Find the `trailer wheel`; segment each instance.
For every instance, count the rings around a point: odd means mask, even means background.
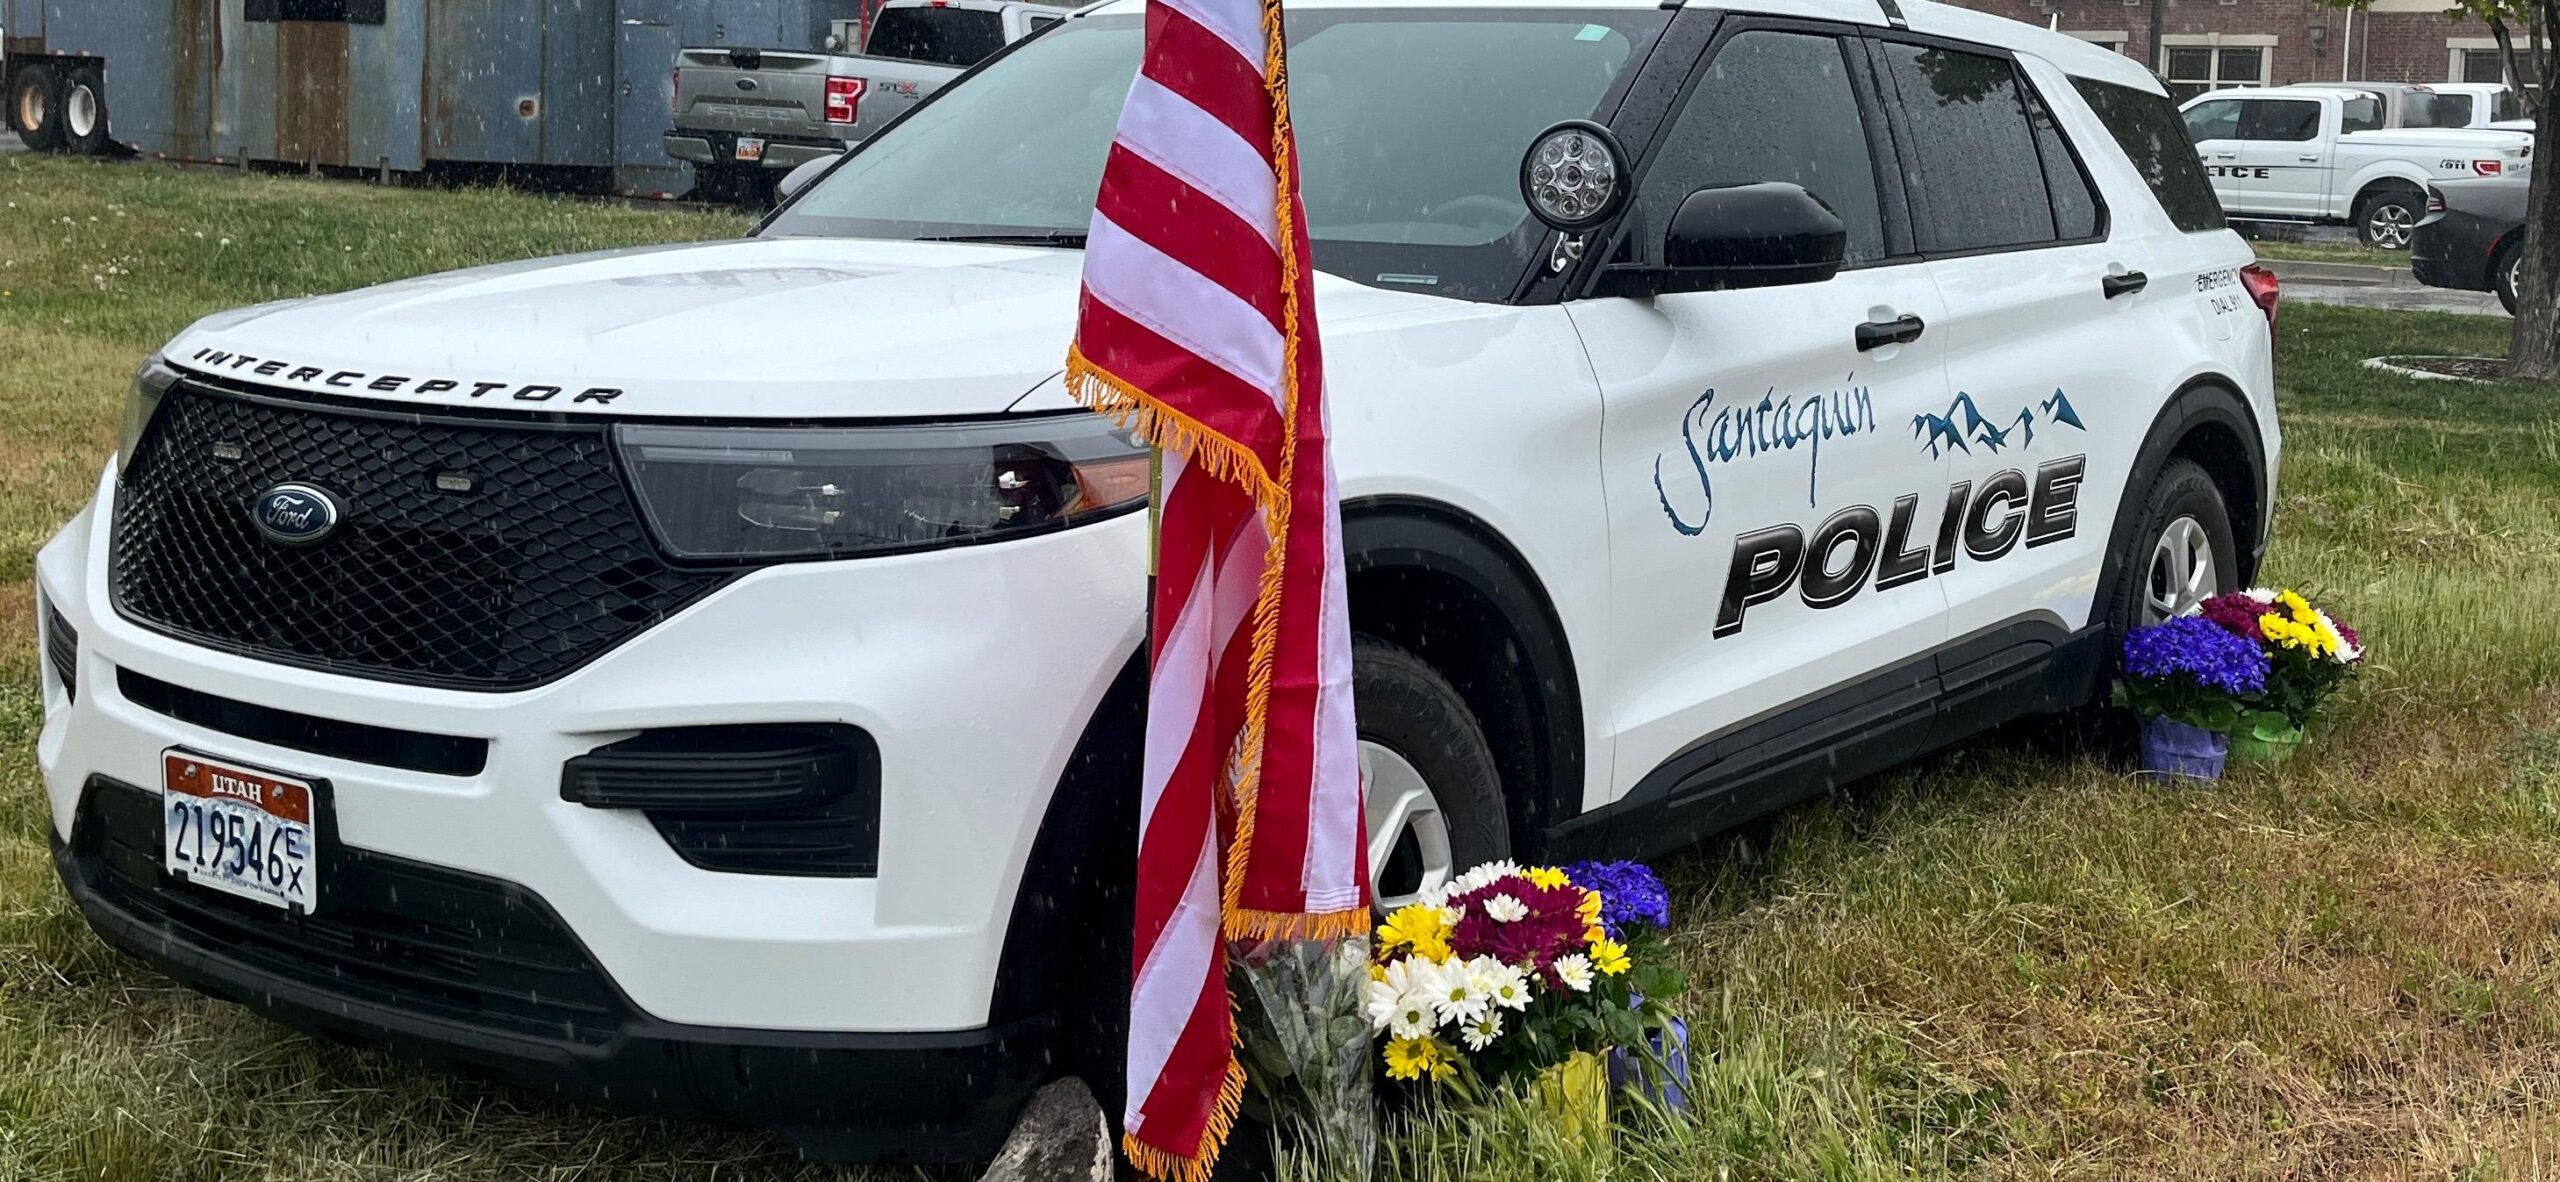
[[[59,109],[60,142],[64,151],[72,154],[93,156],[103,154],[109,142],[109,117],[102,74],[95,67],[82,65],[68,71],[61,86]]]
[[[34,151],[52,151],[61,143],[61,86],[51,66],[38,62],[22,66],[8,85],[7,116],[11,127],[17,131],[28,149]]]

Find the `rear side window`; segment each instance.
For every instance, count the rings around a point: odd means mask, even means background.
[[[1884,245],[1875,172],[1861,113],[1839,41],[1832,36],[1763,30],[1738,33],[1719,48],[1682,107],[1635,194],[1637,224],[1655,245],[1681,202],[1698,189],[1773,181],[1797,183],[1835,212],[1847,227],[1846,261],[1855,263],[1883,257]]]
[[[2226,101],[2204,104],[2188,112],[2185,124],[2168,98],[2128,87],[2075,77],[2074,87],[2108,130],[2178,228],[2189,232],[2221,229],[2225,218],[2187,135],[2197,114],[2209,107],[2225,105]]]
[[[1923,252],[1955,252],[2051,242],[2057,235],[2041,154],[2015,69],[2005,58],[1891,41],[1881,46],[1917,155],[1917,189],[1924,197],[1917,230]]]
[[[2306,142],[2317,138],[2321,111],[2320,102],[2309,100],[2245,100],[2242,104],[2238,138],[2245,141]]]
[[[871,55],[963,67],[972,66],[1001,49],[1004,43],[999,12],[939,7],[888,8],[880,12],[863,51]]]
[[[2102,229],[2101,206],[2094,190],[2049,109],[2030,87],[2025,96],[2034,128],[2037,145],[2050,195],[2057,239],[2074,240],[2095,237]]]
[[[2384,103],[2380,97],[2369,94],[2354,94],[2342,100],[2342,131],[2349,132],[2381,129],[2385,124]],[[2424,103],[2433,96],[2418,91],[2407,96],[2410,126],[2427,126]],[[2315,135],[2317,115],[2312,115]]]

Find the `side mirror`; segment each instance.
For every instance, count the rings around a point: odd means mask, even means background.
[[[839,159],[843,153],[832,153],[806,161],[790,170],[777,184],[775,191],[777,203],[789,199]]]
[[[1750,288],[1822,282],[1837,274],[1844,262],[1847,230],[1837,215],[1804,188],[1789,182],[1766,182],[1698,190],[1685,199],[1672,217],[1665,238],[1661,264],[1616,264],[1603,270],[1600,281],[1601,294],[1644,297],[1685,292]]]

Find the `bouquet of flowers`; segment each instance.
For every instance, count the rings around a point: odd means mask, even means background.
[[[2125,639],[2116,701],[2133,709],[2143,719],[2142,768],[2148,773],[2206,779],[2219,778],[2227,755],[2227,734],[2241,721],[2247,701],[2264,692],[2271,663],[2261,648],[2202,616],[2182,616],[2130,631]]]
[[[1677,995],[1681,980],[1663,952],[1669,898],[1659,879],[1642,864],[1584,862],[1563,869],[1498,862],[1481,865],[1388,916],[1377,932],[1366,1007],[1390,1080],[1447,1086],[1465,1098],[1482,1100],[1487,1085],[1531,1079],[1569,1059],[1617,1049],[1651,1058],[1667,1080],[1659,1036],[1676,1022],[1661,1000]]]
[[[2259,648],[2270,666],[2263,688],[2243,703],[2249,714],[2236,731],[2274,739],[2280,731],[2297,739],[2320,703],[2352,677],[2365,656],[2359,635],[2293,590],[2248,589],[2215,597],[2200,604],[2197,616]]]

